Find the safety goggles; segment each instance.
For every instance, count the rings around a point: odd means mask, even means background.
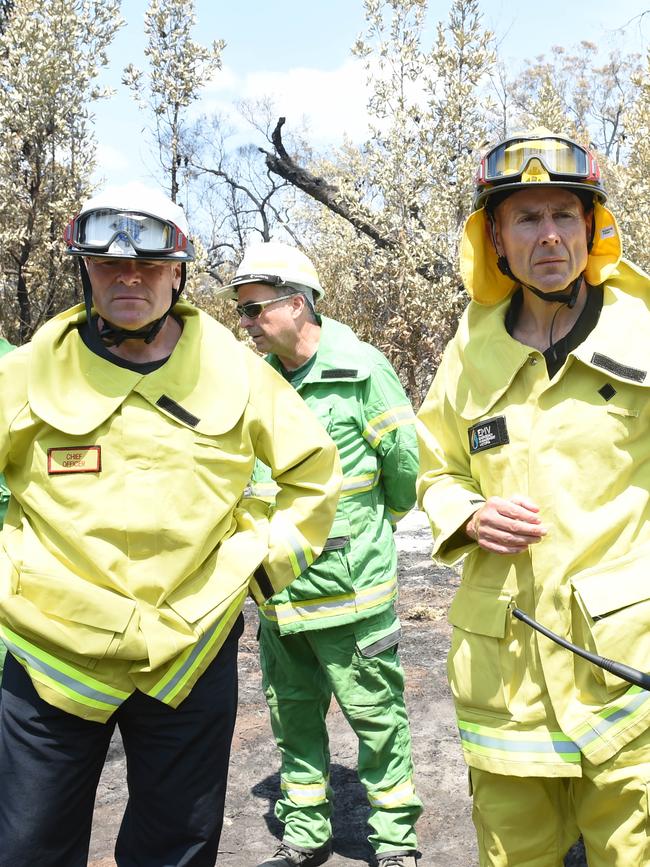
[[[267,306],[294,297],[295,293],[293,293],[271,299],[257,302],[250,302],[236,306],[237,315],[241,317],[245,316],[250,319],[254,319],[258,317]]]
[[[148,214],[134,211],[120,211],[112,209],[98,209],[82,213],[70,221],[65,233],[65,240],[69,247],[74,246],[90,254],[107,252],[115,241],[127,241],[140,256],[157,255],[188,251],[189,241],[182,231],[173,223]]]
[[[547,137],[538,139],[522,138],[513,138],[499,144],[485,155],[480,163],[477,178],[478,184],[502,181],[521,176],[533,158],[538,160],[544,167],[550,176],[560,176],[567,179],[574,178],[597,181],[601,178],[598,164],[588,151],[572,141],[557,137]]]

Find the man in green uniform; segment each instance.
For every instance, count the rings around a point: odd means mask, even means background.
[[[277,594],[261,606],[260,646],[264,683],[274,734],[282,756],[281,790],[275,813],[285,826],[282,845],[262,867],[309,867],[325,862],[331,853],[331,793],[329,789],[329,752],[325,718],[333,694],[359,740],[358,772],[370,804],[371,843],[381,867],[400,867],[415,864],[417,842],[414,827],[422,807],[414,789],[409,726],[403,697],[404,679],[397,653],[400,629],[394,606],[397,594],[396,551],[393,536],[395,522],[414,505],[417,451],[412,408],[390,364],[378,350],[359,340],[348,326],[314,313],[314,303],[324,294],[312,262],[292,246],[273,242],[249,248],[231,285],[224,290],[237,299],[240,321],[271,366],[293,385],[337,444],[345,476],[336,517],[322,556],[287,590]],[[261,496],[268,492],[258,474],[252,492]]]

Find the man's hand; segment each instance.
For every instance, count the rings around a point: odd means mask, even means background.
[[[467,535],[478,543],[481,548],[494,553],[511,555],[523,552],[532,544],[540,542],[549,530],[542,524],[538,515],[539,507],[526,497],[516,495],[508,499],[492,497],[472,515],[465,528]]]

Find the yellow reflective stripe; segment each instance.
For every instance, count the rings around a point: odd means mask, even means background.
[[[325,781],[321,782],[304,784],[290,781],[285,778],[281,778],[281,788],[284,794],[294,803],[298,805],[314,805],[326,802],[327,798],[327,785]]]
[[[410,804],[416,799],[416,793],[412,780],[407,780],[389,789],[379,792],[368,792],[368,799],[371,806],[389,808]]]
[[[580,727],[573,735],[580,748],[588,751],[589,746],[599,738],[610,738],[616,735],[623,729],[627,728],[635,717],[647,712],[647,704],[650,699],[648,692],[637,686],[632,686],[628,691],[597,714],[597,719]]]
[[[34,679],[41,682],[80,704],[113,712],[131,694],[99,681],[51,655],[3,625],[0,632],[5,643],[14,656],[23,662]]]
[[[295,577],[297,577],[305,571],[314,562],[314,552],[310,546],[306,547],[302,545],[301,540],[293,525],[288,523],[282,522],[282,532],[284,537],[285,547],[288,553],[289,557]]]
[[[369,473],[357,476],[344,477],[340,495],[342,497],[367,492],[371,490],[378,485],[381,475],[381,471],[373,473]]]
[[[232,619],[242,605],[242,599],[246,594],[239,594],[221,617],[208,632],[203,635],[197,643],[184,651],[167,671],[161,679],[147,694],[165,703],[170,703],[186,684],[219,637],[225,627],[229,625]]]
[[[507,731],[459,720],[458,724],[463,747],[468,753],[506,760],[521,762],[527,761],[550,764],[580,763],[581,755],[579,746],[562,732],[553,732]]]
[[[338,616],[343,614],[366,610],[390,601],[397,594],[397,579],[394,577],[388,581],[359,590],[355,593],[351,593],[294,602],[288,602],[277,605],[266,604],[260,607],[267,619],[276,620],[281,626],[300,621],[307,621]]]
[[[408,405],[401,406],[392,408],[372,419],[367,423],[362,435],[374,449],[375,449],[385,434],[395,429],[408,424],[413,424],[415,420],[415,416],[412,407]]]
[[[407,514],[409,510],[403,511],[397,511],[387,507],[386,511],[389,519],[391,523],[396,524]]]

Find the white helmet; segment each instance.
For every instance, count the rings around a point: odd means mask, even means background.
[[[79,258],[87,322],[92,323],[93,289],[84,258],[141,259],[180,263],[180,281],[177,287],[171,287],[169,307],[162,316],[138,329],[125,329],[117,326],[102,317],[102,326],[97,335],[106,346],[117,346],[127,339],[142,339],[148,344],[155,339],[170,312],[179,299],[185,285],[187,263],[195,258],[194,246],[188,237],[188,224],[183,210],[159,190],[137,182],[118,187],[110,187],[87,200],[67,227],[64,236],[68,253]]]
[[[236,300],[238,288],[243,285],[253,283],[269,284],[280,288],[286,286],[299,290],[304,289],[309,290],[317,300],[325,295],[314,266],[308,257],[300,250],[282,242],[271,241],[254,245],[247,249],[231,283],[221,289],[218,294]]]
[[[188,237],[189,229],[183,209],[156,188],[148,187],[138,181],[119,187],[110,187],[87,200],[82,206],[79,213],[70,222],[64,235],[69,254],[78,256],[142,258],[160,260],[190,261],[194,259],[194,248]]]

